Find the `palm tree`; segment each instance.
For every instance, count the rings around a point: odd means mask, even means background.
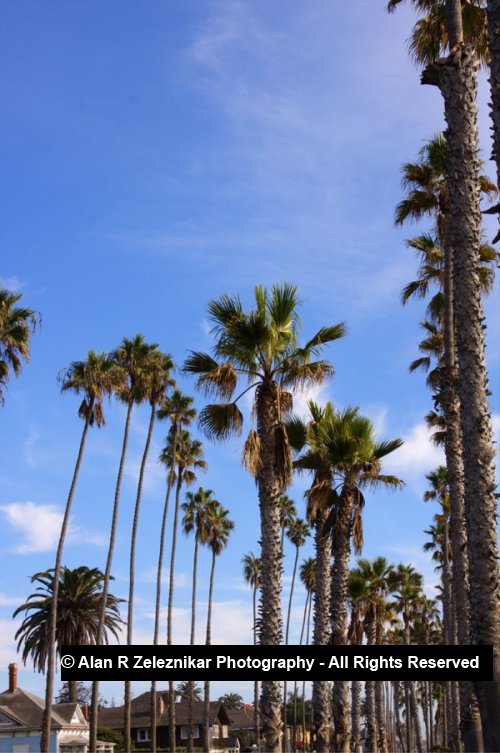
[[[491,115],[493,126],[493,157],[496,161],[497,171],[497,180],[500,186],[500,92],[500,58],[498,46],[498,40],[500,37],[500,3],[496,0],[487,0],[488,39],[488,43],[490,63],[491,107]],[[495,244],[499,239],[498,233],[494,240]],[[498,206],[496,210],[498,213]]]
[[[31,309],[15,305],[22,299],[22,294],[15,294],[0,285],[0,401],[3,405],[4,399],[3,391],[10,377],[10,369],[16,377],[21,373],[23,361],[28,362],[30,355],[30,348],[31,338],[41,317]]]
[[[158,347],[156,344],[148,344],[142,335],[136,335],[133,339],[123,338],[121,345],[112,353],[117,379],[114,385],[114,391],[119,400],[127,405],[126,418],[120,460],[115,489],[109,544],[103,586],[103,597],[100,623],[98,630],[97,644],[100,644],[100,635],[103,630],[107,596],[114,552],[122,480],[128,445],[128,440],[131,416],[134,405],[144,401],[146,396],[147,370],[152,354],[156,352]],[[98,681],[94,681],[92,687],[92,697],[90,713],[89,752],[95,753],[97,741],[98,705],[99,692]]]
[[[197,493],[186,492],[187,502],[182,503],[182,509],[184,513],[182,524],[184,532],[188,534],[194,531],[195,535],[192,594],[191,627],[190,645],[195,645],[196,592],[197,588],[197,567],[199,544],[206,544],[209,533],[209,517],[210,505],[214,502],[212,490],[205,490],[200,486]],[[193,697],[188,697],[188,751],[192,751],[194,746],[193,729]]]
[[[304,614],[300,640],[300,646],[305,639],[305,645],[309,645],[310,641],[310,621],[313,598],[317,601],[316,592],[317,594],[317,584],[316,580],[317,572],[316,558],[310,557],[303,561],[299,571],[300,578],[306,590],[306,602],[304,608]],[[302,703],[302,740],[305,741],[306,737],[306,704]],[[302,685],[302,698],[305,698],[305,679]],[[311,717],[311,727],[313,721]]]
[[[207,544],[211,550],[212,557],[209,586],[206,634],[206,645],[211,646],[211,620],[214,579],[216,559],[227,545],[231,531],[234,529],[234,523],[229,518],[229,511],[222,506],[217,500],[212,500],[210,504],[207,516],[207,523],[208,529]],[[204,684],[204,733],[203,738],[205,751],[210,751],[209,728],[210,700],[210,681],[207,679]]]
[[[170,420],[170,427],[167,442],[167,451],[162,452],[160,459],[167,467],[167,485],[160,532],[159,554],[157,567],[155,613],[153,644],[158,646],[161,605],[161,590],[166,529],[170,496],[173,484],[175,483],[176,451],[179,435],[183,427],[189,426],[196,415],[196,410],[192,407],[193,399],[183,394],[176,388],[170,396],[165,396],[156,416],[161,420]],[[150,730],[150,750],[156,753],[156,730],[157,708],[156,681],[152,681],[150,697],[151,701],[150,710],[151,721]],[[169,685],[170,691],[168,696],[173,696],[173,685]]]
[[[175,689],[176,694],[187,701],[190,697],[191,698],[199,702],[202,700],[201,695],[201,689],[196,682],[192,681],[185,681],[178,684]]]
[[[243,556],[242,560],[244,580],[252,587],[253,607],[253,644],[257,645],[257,593],[260,588],[260,583],[262,562],[260,557],[258,557],[252,552]],[[259,703],[259,684],[257,679],[254,683],[254,723],[257,749],[260,750],[260,726]]]
[[[103,594],[101,589],[104,577],[100,570],[83,566],[71,569],[61,565],[56,585],[55,568],[34,574],[31,579],[31,583],[37,583],[36,592],[30,595],[25,602],[14,611],[13,618],[24,612],[26,616],[17,631],[15,637],[18,642],[18,651],[22,648],[22,659],[25,664],[30,657],[40,673],[50,666],[49,659],[53,652],[60,654],[61,645],[92,645],[97,643],[99,622],[102,609]],[[119,605],[123,600],[108,593],[103,638],[107,644],[109,633],[117,638],[122,624],[119,611]],[[52,608],[54,593],[57,593],[55,631],[55,636],[50,630]],[[77,702],[77,682],[73,681],[69,683],[70,702]],[[50,728],[47,740],[40,748],[44,751],[49,750]]]
[[[144,374],[143,397],[148,400],[151,409],[148,430],[140,467],[131,536],[129,574],[129,588],[127,630],[127,645],[133,645],[133,619],[135,576],[135,551],[144,477],[154,426],[157,409],[165,394],[167,389],[174,384],[171,374],[173,363],[170,355],[161,353],[157,350],[157,346],[151,346],[149,355],[145,355],[143,366]],[[124,698],[124,745],[126,750],[131,749],[131,681],[126,679]]]
[[[329,343],[345,334],[344,324],[322,328],[301,348],[298,344],[299,323],[297,289],[288,283],[273,286],[270,292],[262,286],[255,287],[255,307],[245,314],[239,297],[224,295],[208,305],[215,341],[214,358],[206,353],[192,352],[184,364],[185,371],[198,375],[198,387],[226,402],[207,405],[200,415],[200,423],[209,437],[223,439],[242,430],[243,417],[237,404],[242,395],[255,389],[253,412],[258,428],[251,430],[245,443],[244,464],[255,477],[258,489],[261,525],[262,569],[260,643],[264,645],[279,645],[282,634],[281,593],[281,562],[279,500],[291,479],[291,459],[284,421],[292,406],[291,390],[308,385],[319,384],[332,374],[332,366],[325,360],[311,360]],[[279,749],[281,731],[280,686],[278,682],[265,680],[262,687],[261,710],[265,743],[269,750]],[[239,377],[247,378],[249,384],[237,397],[233,398]]]
[[[307,524],[301,518],[295,518],[289,525],[286,533],[287,537],[295,547],[295,557],[289,598],[286,627],[285,640],[285,645],[288,645],[291,610],[296,574],[300,549],[305,543],[310,534]],[[284,686],[284,731],[285,751],[289,750],[290,742],[288,738],[288,726],[286,720],[286,711],[287,683],[285,679]]]
[[[376,441],[372,424],[368,418],[360,416],[358,408],[349,407],[343,411],[336,411],[329,402],[323,409],[310,402],[311,421],[306,426],[296,419],[288,424],[292,446],[298,451],[303,447],[305,452],[293,463],[297,469],[314,471],[314,480],[309,495],[315,505],[328,505],[329,513],[325,526],[333,532],[332,549],[334,559],[332,571],[331,598],[331,619],[332,639],[333,645],[347,645],[347,612],[349,565],[352,537],[356,551],[359,555],[362,545],[362,511],[364,504],[363,488],[383,485],[394,488],[403,485],[398,478],[381,474],[381,459],[402,446],[402,441],[398,439],[381,442]],[[349,753],[350,745],[348,684],[344,680],[334,683],[334,719],[336,733],[339,737],[340,753]]]
[[[283,494],[278,501],[280,517],[281,539],[281,548],[284,557],[284,538],[286,532],[297,517],[297,511],[294,503],[288,495]]]
[[[236,693],[226,693],[225,695],[221,696],[218,700],[225,705],[226,709],[238,709],[242,708],[243,704],[243,700],[242,696]]]
[[[500,585],[498,561],[496,506],[491,417],[487,399],[487,378],[484,354],[484,322],[479,273],[479,250],[481,243],[481,228],[477,115],[476,101],[479,36],[469,35],[460,0],[446,0],[445,26],[447,38],[435,51],[422,76],[422,83],[438,87],[443,97],[447,132],[447,165],[451,234],[453,253],[456,342],[464,467],[464,502],[468,531],[471,619],[471,642],[478,645],[489,644],[494,646],[493,682],[479,681],[476,686],[481,715],[485,750],[500,750],[500,733],[497,722],[497,711],[500,706]],[[451,52],[447,57],[436,58],[445,48]],[[398,0],[391,0],[391,5],[396,5]],[[413,0],[418,7],[421,0]],[[464,3],[468,7],[478,4]]]
[[[111,359],[104,353],[98,354],[89,350],[86,361],[74,361],[68,369],[60,374],[59,379],[63,392],[71,391],[78,395],[83,393],[83,399],[77,414],[84,422],[78,453],[64,513],[58,544],[54,569],[53,589],[48,628],[49,639],[44,714],[42,724],[41,745],[42,751],[49,748],[52,700],[54,694],[55,654],[57,611],[59,582],[63,552],[75,491],[83,456],[89,426],[95,425],[99,428],[105,424],[102,403],[105,395],[111,393],[113,382],[113,365]]]

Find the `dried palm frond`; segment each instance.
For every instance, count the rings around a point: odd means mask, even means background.
[[[224,404],[211,404],[206,406],[201,412],[199,418],[199,425],[205,433],[210,439],[221,440],[225,439],[233,433],[241,434],[243,421],[243,415],[235,403],[226,403]]]
[[[242,462],[244,467],[255,477],[258,473],[261,467],[261,442],[258,433],[252,429],[247,437],[242,454]]]
[[[275,428],[275,467],[278,480],[283,489],[290,485],[292,478],[292,463],[290,446],[285,428],[283,424],[278,424]]]

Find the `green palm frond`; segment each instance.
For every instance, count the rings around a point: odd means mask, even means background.
[[[224,293],[220,298],[209,302],[207,306],[210,320],[214,323],[213,332],[217,333],[221,332],[236,319],[240,319],[243,315],[241,302],[239,296],[230,296]]]
[[[288,419],[285,425],[290,445],[294,452],[298,452],[302,451],[305,445],[307,436],[307,425],[302,419],[297,416],[293,416],[289,419]]]
[[[379,459],[386,456],[400,448],[404,443],[402,439],[396,438],[397,439],[383,441],[375,445],[373,454],[375,458]]]
[[[333,375],[334,369],[331,363],[325,360],[304,363],[300,357],[294,357],[283,362],[280,366],[277,373],[280,378],[280,384],[284,387],[292,388],[296,390],[300,390],[312,385],[320,384],[327,378]]]
[[[428,357],[423,357],[416,359],[410,363],[409,367],[409,372],[413,372],[418,369],[422,369],[428,371],[430,367],[431,361],[430,357],[426,356]]]
[[[218,440],[222,440],[227,438],[233,434],[241,434],[243,421],[243,416],[236,403],[215,404],[208,405],[200,412],[199,419],[199,425],[207,436],[211,439]]]
[[[230,399],[234,392],[237,382],[237,374],[234,367],[231,363],[224,363],[220,364],[207,354],[198,352],[192,352],[186,360],[184,364],[183,370],[188,373],[199,374],[196,384],[197,388],[201,390],[208,396],[212,396],[219,397],[223,399]]]
[[[334,325],[323,327],[307,342],[301,351],[305,354],[312,354],[317,355],[325,344],[332,342],[343,337],[347,334],[347,328],[345,323],[342,322]]]

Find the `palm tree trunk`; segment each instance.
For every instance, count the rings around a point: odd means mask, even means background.
[[[210,708],[210,681],[207,679],[204,684],[204,726],[203,743],[204,751],[208,753],[210,749],[210,726],[209,722]],[[211,644],[211,625],[212,605],[214,577],[216,558],[215,551],[212,551],[212,560],[210,578],[207,616],[206,639],[205,644],[210,647]]]
[[[348,587],[350,548],[350,538],[353,498],[350,490],[345,490],[339,502],[338,513],[335,530],[332,539],[332,550],[334,558],[332,570],[331,608],[332,630],[332,643],[336,646],[347,645],[347,617]],[[338,744],[336,749],[341,753],[350,753],[350,731],[349,690],[347,681],[335,681],[333,687],[333,709],[334,725]]]
[[[254,683],[254,722],[256,741],[257,749],[259,752],[261,743],[260,738],[260,727],[259,704],[259,684],[257,680]],[[255,584],[253,590],[253,642],[255,646],[257,643],[257,587]]]
[[[196,605],[197,575],[197,567],[199,543],[198,535],[195,532],[195,541],[193,567],[192,592],[191,626],[190,646],[195,645],[195,627]],[[193,724],[193,689],[190,685],[188,700],[188,738],[187,745],[188,753],[192,753],[194,749]]]
[[[155,420],[156,410],[156,406],[152,403],[148,432],[141,462],[136,498],[131,539],[130,556],[129,583],[128,613],[127,620],[127,645],[132,645],[133,641],[133,619],[134,597],[135,575],[135,554],[137,533],[145,470],[150,447]],[[124,705],[124,740],[125,750],[131,750],[131,680],[125,680]]]
[[[153,644],[158,646],[161,605],[161,586],[165,543],[166,527],[167,522],[170,496],[173,482],[171,473],[169,473],[161,526],[160,541],[157,571],[156,589],[155,619]],[[150,752],[156,753],[157,741],[156,731],[157,711],[156,681],[152,681],[151,687],[150,711],[151,715],[150,738]]]
[[[94,402],[91,397],[87,412],[72,480],[68,496],[59,538],[55,564],[52,597],[51,601],[48,632],[49,636],[45,701],[40,744],[42,753],[50,750],[50,742],[52,707],[52,700],[54,692],[55,659],[56,643],[57,613],[57,607],[59,588],[59,580],[63,553],[73,500],[82,460]]]
[[[385,719],[384,687],[382,681],[377,681],[374,683],[375,687],[375,703],[377,726],[378,749],[383,753],[387,753],[387,733]]]
[[[361,681],[353,680],[351,684],[351,694],[352,698],[351,709],[351,727],[352,737],[353,753],[362,753],[362,749],[360,733],[361,703]]]
[[[325,532],[324,528],[328,512],[322,510],[318,514],[315,524],[315,545],[316,577],[315,606],[313,620],[313,641],[315,645],[328,645],[330,638],[330,595],[331,573],[331,535]],[[331,689],[329,681],[314,681],[312,688],[312,708],[316,741],[316,750],[320,753],[324,753],[330,750]]]
[[[487,5],[488,27],[488,42],[490,58],[490,73],[491,101],[491,115],[493,126],[493,146],[492,159],[496,160],[497,174],[497,185],[500,185],[500,0],[488,0]]]
[[[97,645],[101,644],[103,638],[107,601],[116,534],[121,486],[127,450],[131,415],[133,406],[133,400],[128,403],[122,448],[115,492],[109,546],[106,566],[103,587],[103,592],[101,609],[96,640]],[[98,707],[99,687],[98,681],[92,682],[92,692],[90,714],[89,753],[95,753],[97,744]]]
[[[260,467],[256,477],[258,488],[261,530],[261,555],[262,559],[260,645],[279,645],[282,637],[281,584],[282,552],[280,538],[280,525],[279,500],[285,485],[283,474],[277,474],[276,467],[277,445],[277,426],[281,425],[277,404],[275,386],[261,384],[256,402],[257,414],[257,430],[261,442]],[[263,680],[260,707],[266,751],[277,753],[281,750],[281,687],[278,681]]]
[[[182,468],[178,464],[175,503],[172,540],[170,564],[167,631],[167,645],[172,645],[172,620],[173,608],[174,586],[174,576],[177,538],[179,506],[180,500],[180,492],[182,484]],[[169,684],[169,742],[171,753],[175,753],[176,746],[175,731],[175,694],[173,680]]]
[[[479,250],[481,242],[481,229],[476,95],[478,62],[474,50],[463,44],[461,32],[450,38],[455,51],[445,60],[438,61],[427,68],[421,82],[438,86],[443,96],[447,131],[449,189],[455,263],[455,301],[462,432],[464,451],[465,509],[468,527],[471,617],[471,641],[479,645],[489,644],[494,646],[493,681],[478,681],[476,688],[482,721],[485,749],[489,751],[500,751],[500,731],[497,717],[500,706],[500,587],[496,522],[496,506],[491,419],[487,401],[487,381],[484,354],[484,322],[479,275]],[[460,0],[447,0],[447,5],[460,13]]]
[[[306,715],[305,692],[305,679],[302,685],[302,695],[303,699],[302,712],[302,735],[304,742],[306,739]],[[310,641],[310,622],[312,602],[312,598],[310,598],[309,603],[307,623],[306,638],[306,645],[309,645]],[[312,709],[311,712],[311,723],[310,730],[312,731],[313,722],[312,717]]]
[[[285,640],[285,645],[288,645],[292,601],[299,554],[299,547],[296,547],[296,551],[289,599],[287,617]],[[290,749],[290,742],[289,737],[286,711],[287,697],[287,682],[285,678],[284,684],[283,701],[284,729],[284,745],[285,753],[288,753]]]

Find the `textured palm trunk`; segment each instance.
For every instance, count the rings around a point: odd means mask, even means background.
[[[369,753],[378,753],[377,728],[377,715],[376,690],[374,681],[365,681],[366,707],[366,714],[368,737],[368,741]],[[368,645],[376,645],[376,627],[375,620],[367,614],[365,627],[366,631]]]
[[[50,739],[52,708],[52,700],[54,692],[55,657],[56,645],[57,607],[59,588],[59,581],[64,547],[74,495],[81,465],[91,416],[95,400],[91,399],[87,412],[72,480],[69,491],[58,543],[54,572],[52,596],[51,600],[48,631],[50,638],[48,647],[45,701],[40,742],[41,753],[46,753],[49,749]]]
[[[313,632],[313,641],[315,645],[328,645],[330,638],[330,603],[331,569],[331,535],[325,531],[326,511],[320,509],[315,522],[315,543],[316,581]],[[323,753],[330,750],[331,687],[329,681],[314,681],[312,689],[312,702],[313,724],[316,736],[316,749],[319,753]]]
[[[444,228],[442,244],[444,251],[444,282],[443,286],[444,316],[443,326],[444,336],[444,367],[441,380],[442,386],[440,395],[446,423],[445,450],[450,500],[450,533],[452,560],[452,592],[458,644],[463,645],[470,644],[469,570],[465,513],[462,442],[460,420],[460,401],[458,393],[458,373],[456,361],[454,298],[454,265],[451,229],[448,216],[444,220]],[[472,683],[464,681],[459,684],[461,732],[466,753],[474,753],[482,748],[482,735],[479,709]]]
[[[351,684],[351,721],[352,743],[353,753],[362,753],[360,721],[361,717],[361,681],[354,680]]]
[[[387,753],[387,734],[385,716],[384,686],[382,681],[375,681],[375,700],[376,710],[377,728],[378,748],[383,753]]]
[[[500,0],[487,0],[488,32],[488,41],[490,57],[490,73],[491,101],[491,115],[493,126],[493,147],[492,158],[496,161],[497,173],[497,185],[500,185]]]
[[[400,742],[401,750],[404,751],[404,742],[401,727],[400,711],[399,694],[399,681],[393,681],[394,712],[396,732],[396,736]]]
[[[169,474],[162,519],[156,584],[155,620],[153,644],[158,646],[161,605],[161,585],[167,521],[170,495],[172,487],[172,476]],[[157,713],[157,704],[156,681],[152,681],[151,686],[150,711],[151,718],[150,733],[150,752],[156,753],[157,741],[156,731]]]
[[[169,580],[168,614],[167,623],[167,645],[172,645],[172,622],[174,589],[174,576],[177,540],[179,508],[180,502],[180,494],[182,483],[182,468],[178,463],[173,528],[170,565]],[[175,753],[176,748],[175,727],[175,700],[174,685],[172,681],[169,684],[169,743],[171,753]]]
[[[498,723],[498,709],[500,705],[500,590],[496,520],[496,507],[491,418],[487,401],[487,382],[484,352],[484,322],[479,274],[479,250],[481,242],[481,229],[476,95],[478,62],[473,50],[459,42],[448,59],[437,61],[425,70],[422,81],[439,87],[443,96],[447,131],[448,165],[450,205],[455,261],[455,300],[462,436],[464,449],[465,510],[468,528],[471,619],[471,643],[494,646],[493,682],[481,681],[476,686],[482,722],[485,750],[500,751],[500,731]]]
[[[305,700],[306,684],[304,679],[302,686],[302,696],[304,700],[302,707],[302,738],[305,742],[306,738],[306,707]],[[307,620],[306,641],[306,645],[310,645],[310,626],[311,616],[312,602],[312,598],[309,599],[308,615]],[[310,730],[312,730],[312,726],[313,722],[312,717],[312,711],[311,709]]]
[[[259,706],[259,683],[256,679],[254,683],[254,725],[257,749],[260,750],[260,729]],[[253,608],[253,642],[255,646],[257,643],[257,586],[254,584],[253,591],[253,598],[252,602]]]
[[[276,467],[278,433],[280,424],[275,384],[263,384],[259,386],[256,403],[257,413],[257,429],[261,444],[260,467],[256,477],[258,488],[261,530],[261,550],[262,562],[261,585],[260,624],[259,636],[261,645],[279,645],[282,637],[281,584],[282,553],[280,535],[279,499],[285,487]],[[265,749],[277,753],[281,750],[281,695],[280,682],[265,680],[262,684],[262,690],[260,708]]]
[[[410,682],[409,692],[410,696],[410,700],[411,722],[412,722],[415,734],[415,749],[416,753],[423,753],[423,748],[422,744],[421,731],[419,719],[417,698],[416,691],[415,682]]]
[[[449,523],[445,519],[443,531],[444,531],[442,550],[443,611],[444,623],[444,643],[450,645],[456,644],[456,629],[455,615],[452,592],[452,585],[451,566],[449,554],[450,550],[449,539]],[[460,716],[458,686],[456,683],[450,682],[447,688],[446,699],[451,735],[450,740],[453,750],[460,753],[461,749],[460,731]]]
[[[145,470],[150,447],[155,420],[156,410],[156,406],[152,404],[149,424],[147,436],[141,462],[137,491],[131,539],[130,556],[128,612],[127,621],[127,645],[132,645],[133,641],[133,619],[134,597],[135,575],[135,556],[137,533]],[[124,740],[125,750],[131,750],[131,680],[125,681],[124,696]]]
[[[332,569],[331,609],[332,629],[332,643],[336,646],[347,645],[347,614],[351,524],[353,505],[353,498],[352,493],[349,489],[345,488],[338,502],[338,511],[332,541],[333,564]],[[341,753],[350,753],[350,721],[349,698],[349,685],[347,681],[335,681],[333,687],[333,710],[334,726],[337,743],[336,749]]]
[[[121,487],[126,456],[127,452],[130,423],[133,405],[133,401],[129,401],[127,409],[125,427],[115,492],[109,545],[103,587],[103,593],[96,640],[96,644],[100,645],[103,641],[107,602],[116,535]],[[99,682],[95,680],[92,684],[92,690],[90,714],[89,749],[89,753],[96,753],[97,741]]]
[[[204,721],[203,746],[206,753],[210,750],[210,721],[209,717],[210,711],[210,681],[207,679],[204,684]],[[212,559],[210,576],[206,634],[206,638],[205,645],[211,646],[211,625],[212,607],[213,591],[216,556],[214,551],[212,551]]]

